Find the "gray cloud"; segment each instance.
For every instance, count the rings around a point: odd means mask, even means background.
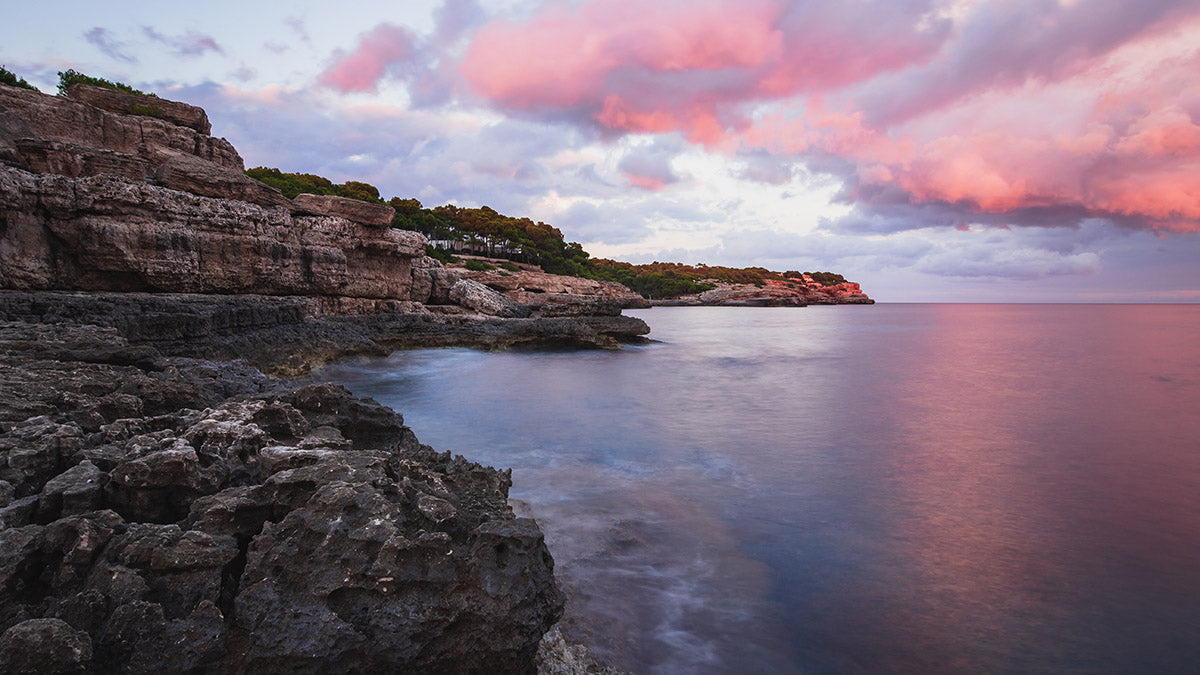
[[[129,63],[136,63],[137,59],[125,51],[125,44],[115,38],[111,32],[102,27],[94,27],[84,33],[85,40],[96,47],[103,53],[111,58]]]
[[[166,35],[149,26],[143,26],[142,29],[145,36],[151,40],[168,47],[176,54],[182,56],[199,56],[209,51],[224,54],[222,47],[210,36],[193,31],[189,31],[184,34],[172,36]]]
[[[1031,78],[1053,80],[1072,75],[1082,66],[1143,32],[1168,24],[1196,8],[1193,0],[1143,0],[1132,4],[1126,0],[1093,0],[1063,5],[1056,0],[1023,0],[998,4],[980,3],[943,56],[925,65],[869,81],[853,96],[868,114],[872,124],[895,123],[935,109],[975,92],[999,86],[1017,86]]]
[[[679,182],[681,178],[672,170],[671,159],[682,150],[677,140],[672,142],[661,139],[652,145],[639,147],[627,152],[618,165],[618,169],[629,177],[634,184],[647,189],[656,189]]]

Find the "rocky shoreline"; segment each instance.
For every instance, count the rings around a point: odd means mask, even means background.
[[[644,322],[620,315],[619,303],[569,295],[538,306],[520,303],[425,256],[423,236],[390,228],[391,207],[311,194],[292,200],[242,174],[242,159],[225,139],[212,138],[204,110],[158,99],[156,117],[129,114],[145,107],[141,98],[77,85],[63,98],[0,85],[0,672],[324,672],[601,672],[600,666],[550,632],[564,605],[537,522],[515,516],[507,501],[510,474],[422,446],[396,412],[334,386],[283,379],[339,357],[413,347],[542,344],[616,348],[649,332]]]
[[[378,669],[432,672],[533,672],[539,642],[562,612],[563,597],[554,580],[552,560],[534,520],[515,517],[507,503],[510,475],[421,445],[395,412],[329,384],[298,385],[265,377],[249,365],[165,356],[150,346],[130,344],[110,328],[87,325],[5,323],[0,329],[0,552],[0,669],[9,672],[316,672],[336,665],[350,673]]]

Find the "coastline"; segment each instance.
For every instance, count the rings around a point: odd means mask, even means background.
[[[518,517],[507,502],[511,474],[420,444],[399,413],[333,385],[292,379],[339,358],[423,347],[470,347],[490,350],[529,345],[610,350],[645,338],[650,326],[620,310],[649,304],[620,285],[526,271],[516,276],[473,276],[427,257],[423,234],[391,228],[392,207],[337,197],[300,194],[295,200],[242,174],[243,160],[226,140],[212,137],[202,109],[190,123],[127,114],[131,94],[103,93],[77,85],[60,98],[0,85],[0,552],[0,671],[317,671],[334,665],[351,670],[609,672],[553,630],[565,603],[541,529],[533,519]]]
[[[535,671],[540,642],[561,614],[563,601],[541,530],[533,519],[516,517],[506,502],[511,474],[423,446],[394,411],[338,387],[287,380],[337,358],[418,346],[471,346],[490,350],[531,343],[612,349],[649,331],[643,321],[610,313],[555,317],[519,304],[425,256],[423,235],[391,228],[392,208],[336,197],[292,199],[246,177],[237,151],[199,122],[192,125],[123,113],[126,95],[100,100],[51,96],[0,85],[0,450],[0,669],[6,672],[318,671],[333,665],[352,670]]]

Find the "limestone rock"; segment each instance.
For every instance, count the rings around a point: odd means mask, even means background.
[[[721,306],[800,307],[812,304],[873,304],[874,300],[868,297],[857,283],[846,282],[832,286],[824,286],[806,275],[801,279],[766,279],[761,285],[715,282],[716,288],[699,294],[669,299],[655,300],[652,304],[660,306]]]
[[[39,519],[46,522],[65,516],[75,515],[95,510],[101,504],[101,492],[105,476],[97,466],[88,460],[83,460],[46,483],[39,497],[38,507]]]
[[[0,85],[0,108],[23,122],[19,129],[7,124],[0,124],[0,132],[22,134],[8,139],[27,137],[69,144],[75,147],[108,150],[149,159],[156,152],[165,150],[187,154],[239,171],[245,169],[242,160],[229,141],[157,118],[111,112],[77,100],[4,85]]]
[[[134,94],[102,87],[76,83],[67,90],[67,97],[111,112],[156,117],[180,126],[188,127],[202,134],[211,134],[211,125],[204,110],[192,105],[151,96]]]
[[[359,225],[339,217],[293,217],[286,209],[262,207],[245,201],[209,197],[104,175],[76,179],[0,167],[0,210],[6,214],[6,226],[0,233],[0,287],[22,289],[71,289],[205,293],[255,293],[277,295],[320,295],[408,300],[412,283],[409,261],[424,255],[424,238],[418,233]],[[252,181],[251,190],[270,191]]]
[[[529,308],[521,305],[480,283],[467,279],[461,279],[452,286],[449,293],[449,297],[452,301],[461,306],[483,314],[507,318],[528,316],[530,312]]]
[[[378,204],[337,196],[327,195],[299,194],[292,201],[295,211],[308,214],[342,217],[357,223],[377,227],[387,227],[391,225],[396,210],[385,204]]]
[[[243,173],[188,155],[179,154],[169,158],[154,171],[153,182],[168,188],[209,197],[247,202],[266,207],[287,207],[290,201],[277,189],[250,178]]]
[[[620,314],[622,309],[648,307],[650,302],[621,284],[546,273],[539,270],[523,267],[517,272],[494,270],[477,272],[454,268],[463,277],[479,282],[503,294],[511,300],[530,307],[534,316],[557,317],[600,316],[615,316]]]

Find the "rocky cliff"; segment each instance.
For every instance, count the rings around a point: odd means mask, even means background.
[[[423,235],[391,228],[392,207],[331,196],[301,195],[294,200],[242,174],[243,160],[227,141],[207,135],[210,127],[205,111],[185,104],[75,84],[66,98],[0,85],[0,288],[27,291],[66,290],[92,292],[253,295],[277,298],[280,313],[295,324],[290,297],[305,297],[306,317],[372,314],[374,327],[393,319],[388,347],[408,346],[398,335],[406,325],[448,324],[447,342],[491,347],[539,340],[608,348],[649,331],[643,322],[606,311],[588,311],[538,312],[425,256]],[[585,322],[555,335],[562,322],[497,328],[496,320],[565,315],[609,317]],[[332,343],[323,360],[346,352]],[[269,303],[260,301],[255,312],[263,315]],[[172,302],[181,307],[189,298],[178,295]],[[420,344],[437,342],[425,333]],[[462,330],[474,320],[479,330]],[[198,298],[203,310],[213,303]]]
[[[623,316],[533,316],[535,309],[425,257],[422,235],[390,229],[391,207],[311,195],[293,201],[242,174],[242,159],[226,140],[212,137],[205,111],[183,104],[78,86],[60,98],[0,85],[0,672],[15,672],[527,672],[535,670],[539,641],[563,610],[551,559],[535,522],[515,517],[506,502],[509,475],[421,445],[396,413],[338,388],[268,379],[261,373],[298,374],[329,358],[417,346],[543,343],[609,347],[649,331],[643,322]]]
[[[873,300],[864,293],[858,283],[848,282],[827,286],[817,282],[807,275],[800,279],[764,280],[763,285],[745,284],[734,284],[715,282],[716,288],[699,294],[652,301],[655,306],[716,306],[799,307],[816,304],[822,305],[841,304],[874,304]]]

